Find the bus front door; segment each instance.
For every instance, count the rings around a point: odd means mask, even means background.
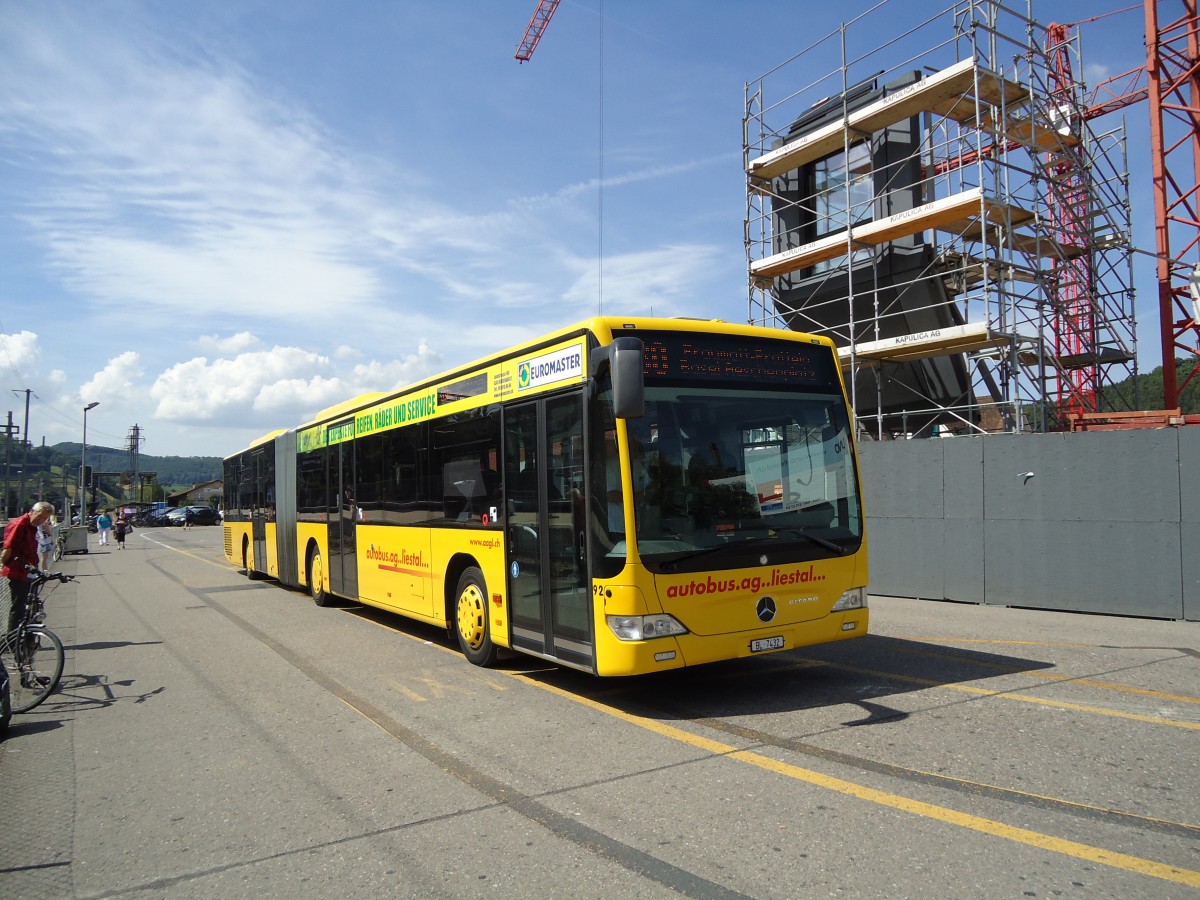
[[[586,558],[577,536],[585,492],[582,391],[508,408],[505,419],[505,488],[508,501],[508,588],[513,646],[590,671],[594,669],[591,604]]]
[[[332,497],[329,518],[328,533],[330,589],[334,595],[353,600],[358,599],[356,528],[358,514],[354,493],[354,447],[352,441],[334,445],[331,449],[329,485],[336,487],[336,496]]]

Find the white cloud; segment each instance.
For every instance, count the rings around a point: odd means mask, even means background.
[[[416,351],[400,359],[355,365],[348,371],[340,371],[330,357],[296,347],[281,347],[241,353],[231,358],[195,358],[171,366],[157,377],[149,391],[156,404],[156,419],[182,424],[221,421],[241,424],[265,422],[267,428],[297,425],[323,408],[363,393],[390,390],[433,373],[442,365],[441,357],[422,340]]]
[[[14,334],[6,334],[0,333],[0,359],[8,367],[20,370],[34,364],[40,355],[40,348],[37,334],[29,331],[21,331]]]
[[[24,194],[24,216],[65,286],[108,307],[137,308],[144,318],[165,314],[176,326],[214,315],[254,324],[256,333],[279,332],[281,318],[332,334],[384,316],[444,315],[494,321],[533,311],[547,324],[561,324],[573,317],[563,300],[590,314],[571,247],[582,235],[590,241],[597,225],[590,199],[599,190],[637,189],[725,161],[718,156],[637,170],[572,184],[539,197],[515,196],[491,210],[453,205],[435,185],[415,194],[413,178],[383,160],[351,150],[297,101],[221,52],[146,31],[136,19],[100,20],[83,7],[71,5],[14,17],[20,38],[0,42],[0,142],[21,148],[32,177]],[[204,352],[223,357],[257,348],[251,344],[201,343]],[[662,279],[639,279],[661,305],[674,290]],[[620,258],[612,263],[613,288],[622,277]],[[560,313],[551,323],[541,311],[553,308]]]
[[[314,410],[331,405],[344,399],[345,386],[340,378],[317,375],[310,378],[288,378],[262,385],[253,399],[253,409],[257,412],[273,413],[291,410]]]
[[[261,346],[261,341],[255,335],[247,331],[242,331],[228,337],[223,338],[217,335],[203,335],[197,339],[197,343],[201,349],[223,355],[240,353]]]
[[[109,304],[179,312],[327,315],[333,297],[342,312],[375,297],[379,281],[359,258],[363,205],[370,205],[344,152],[297,106],[266,96],[243,71],[229,63],[167,57],[161,44],[146,34],[143,43],[116,39],[102,28],[89,34],[86,17],[75,10],[23,27],[25,40],[0,42],[0,68],[7,89],[0,97],[0,139],[49,153],[35,158],[41,169],[25,213],[66,285]]]
[[[626,186],[648,181],[660,181],[670,177],[685,174],[714,165],[728,166],[731,162],[736,165],[739,161],[735,153],[726,153],[706,159],[696,159],[674,164],[659,165],[607,176],[601,181],[598,177],[562,187],[552,194],[526,198],[521,198],[518,202],[523,206],[533,204],[555,206],[562,200],[595,194],[601,189]]]
[[[683,161],[656,167],[633,165],[599,183],[585,177],[591,165],[568,160],[549,172],[509,165],[511,147],[430,143],[428,122],[415,115],[403,135],[389,130],[395,116],[340,73],[319,84],[298,55],[239,37],[243,16],[214,3],[181,14],[140,4],[8,3],[0,30],[0,149],[12,174],[0,174],[0,228],[11,225],[13,253],[27,255],[73,327],[41,349],[59,354],[55,394],[65,396],[63,419],[78,418],[76,395],[105,402],[91,428],[138,423],[180,451],[212,449],[205,437],[298,424],[320,408],[368,391],[389,390],[597,312],[598,191],[624,194],[609,210],[637,207],[644,212],[609,218],[610,247],[639,249],[604,259],[604,312],[692,314],[713,295],[713,283],[744,282],[740,244],[719,254],[700,218],[674,207],[687,237],[670,236],[653,223],[669,207],[649,199],[686,175],[727,162],[705,150],[699,160],[638,145],[649,157]],[[350,89],[363,108],[322,121],[312,106]],[[105,347],[138,346],[94,373]],[[471,134],[451,119],[459,110],[438,104],[437,123]],[[6,351],[32,365],[39,345],[32,342]]]
[[[123,399],[129,396],[134,389],[135,383],[143,374],[139,354],[135,351],[127,351],[109,360],[105,367],[79,388],[78,399],[85,403],[111,398]]]
[[[172,236],[136,232],[139,227],[126,220],[96,231],[43,213],[41,222],[54,263],[65,283],[81,294],[93,296],[110,306],[125,308],[132,304],[144,312],[166,312],[203,318],[212,315],[273,317],[285,314],[319,320],[345,313],[373,298],[378,288],[378,279],[365,267],[340,255],[336,240],[321,241],[302,233],[307,224],[299,220],[262,226],[231,222],[213,229],[185,226],[185,234]]]
[[[1089,85],[1094,88],[1098,84],[1113,76],[1113,67],[1106,63],[1098,63],[1093,61],[1084,66],[1084,78]]]
[[[150,395],[156,403],[155,417],[172,422],[192,422],[209,421],[229,414],[240,415],[255,408],[260,392],[279,382],[316,379],[331,367],[328,358],[312,352],[290,347],[276,347],[269,350],[242,353],[231,359],[217,359],[211,362],[203,356],[173,365],[157,377],[150,389]]]
[[[395,389],[434,374],[444,366],[442,355],[431,349],[425,340],[420,340],[416,352],[399,359],[381,363],[373,360],[369,363],[357,365],[353,368],[352,378],[356,393]]]
[[[677,245],[646,251],[605,257],[602,276],[594,261],[576,260],[573,265],[578,275],[563,296],[574,309],[576,317],[584,317],[597,311],[602,289],[604,313],[668,316],[695,314],[711,300],[706,293],[720,259],[720,248],[707,245]]]

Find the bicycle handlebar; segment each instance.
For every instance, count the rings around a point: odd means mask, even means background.
[[[62,573],[54,573],[41,570],[32,565],[27,565],[26,570],[29,574],[31,582],[43,583],[53,580],[57,580],[62,583],[66,583],[75,580],[75,576]]]

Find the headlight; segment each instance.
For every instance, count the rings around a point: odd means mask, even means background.
[[[625,641],[638,641],[687,633],[687,629],[672,616],[660,614],[644,616],[621,616],[611,615],[607,616],[608,625],[618,638]]]
[[[844,592],[832,608],[830,612],[842,611],[854,609],[865,608],[868,606],[867,597],[867,591],[866,587],[857,587]]]

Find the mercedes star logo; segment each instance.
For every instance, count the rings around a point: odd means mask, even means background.
[[[756,612],[759,619],[765,623],[772,621],[776,614],[776,607],[775,603],[771,597],[765,596],[758,601]]]

